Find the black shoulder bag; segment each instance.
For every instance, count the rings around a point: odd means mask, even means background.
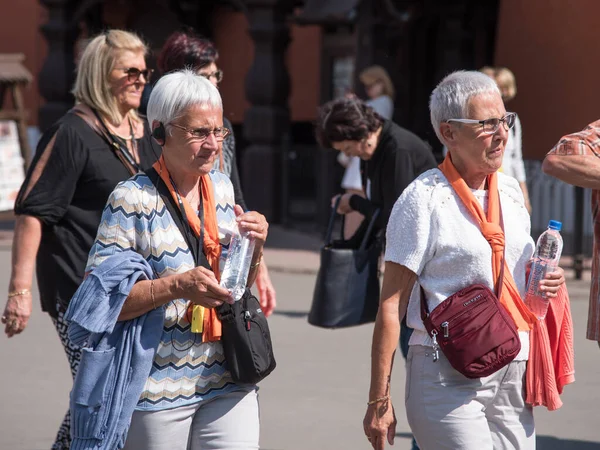
[[[228,368],[234,381],[241,383],[255,384],[270,374],[276,368],[276,362],[274,357],[271,338],[267,320],[261,309],[258,299],[247,288],[242,298],[232,304],[224,303],[215,309],[222,324],[222,343]]]
[[[222,333],[221,340],[228,369],[234,381],[239,383],[250,384],[257,383],[270,374],[276,367],[271,338],[267,320],[261,309],[258,299],[247,288],[241,299],[232,305],[225,303],[216,308],[217,315],[222,325]],[[147,174],[159,192],[166,206],[187,242],[189,247],[195,258],[196,264],[211,269],[203,250],[203,237],[198,238],[188,225],[184,214],[176,204],[164,183],[160,183],[160,177],[155,169],[150,169]],[[204,222],[201,216],[201,230],[202,236],[204,231]]]
[[[381,210],[377,209],[370,220],[359,248],[352,248],[348,241],[341,240],[333,241],[332,236],[338,203],[332,210],[325,243],[320,255],[320,266],[315,285],[312,303],[308,318],[308,322],[313,325],[326,328],[348,327],[374,321],[378,312],[380,290],[379,277],[379,260],[381,252],[381,241],[373,235],[374,225]]]

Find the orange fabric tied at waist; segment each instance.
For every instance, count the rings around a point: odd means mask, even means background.
[[[212,182],[209,175],[203,175],[200,180],[200,189],[203,202],[204,222],[204,237],[203,248],[207,259],[217,279],[220,280],[219,264],[221,252],[221,246],[219,240],[215,201]],[[199,305],[193,305],[192,322],[192,332],[203,332],[202,341],[207,342],[220,340],[222,333],[221,325],[214,308],[205,308]],[[170,175],[162,155],[153,166],[163,180],[174,200],[177,201],[177,194],[172,184]],[[187,201],[185,197],[181,197],[188,222],[196,236],[200,238],[202,225],[199,218]]]
[[[487,176],[487,182],[489,194],[488,203],[488,212],[486,216],[481,206],[464,180],[453,165],[449,152],[439,167],[465,206],[478,223],[482,233],[492,248],[492,270],[495,281],[499,279],[504,251],[505,236],[500,224],[500,198],[497,183],[497,172]],[[511,273],[505,265],[503,287],[499,301],[513,319],[519,331],[527,331],[531,330],[537,319],[529,310],[521,298]]]

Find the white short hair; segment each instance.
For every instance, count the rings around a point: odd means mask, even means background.
[[[494,80],[488,76],[478,71],[456,71],[445,77],[432,92],[429,105],[431,122],[435,132],[442,143],[444,143],[440,131],[440,124],[450,119],[468,118],[468,104],[470,99],[474,96],[489,93],[501,94]]]
[[[198,106],[205,108],[217,108],[222,110],[222,101],[218,89],[207,79],[188,69],[168,73],[160,78],[152,90],[147,107],[147,117],[151,128],[154,121],[167,125],[182,115],[183,111],[189,107]]]

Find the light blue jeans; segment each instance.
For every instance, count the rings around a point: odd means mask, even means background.
[[[258,399],[256,388],[241,390],[218,396],[207,401],[171,409],[156,411],[135,411],[132,420],[124,450],[259,450],[259,434],[260,428]]]

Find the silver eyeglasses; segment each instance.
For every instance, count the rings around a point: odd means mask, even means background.
[[[510,130],[514,126],[516,117],[516,113],[509,112],[505,114],[503,118],[492,118],[484,120],[466,119],[449,119],[445,122],[456,122],[470,124],[480,124],[482,127],[484,133],[488,134],[492,134],[496,133],[501,123],[503,124],[506,131]]]
[[[228,128],[223,127],[219,127],[214,129],[202,128],[190,129],[174,123],[168,124],[185,131],[191,135],[195,139],[200,141],[204,141],[208,138],[210,134],[214,134],[217,141],[223,141],[225,137],[229,135],[230,131]]]

